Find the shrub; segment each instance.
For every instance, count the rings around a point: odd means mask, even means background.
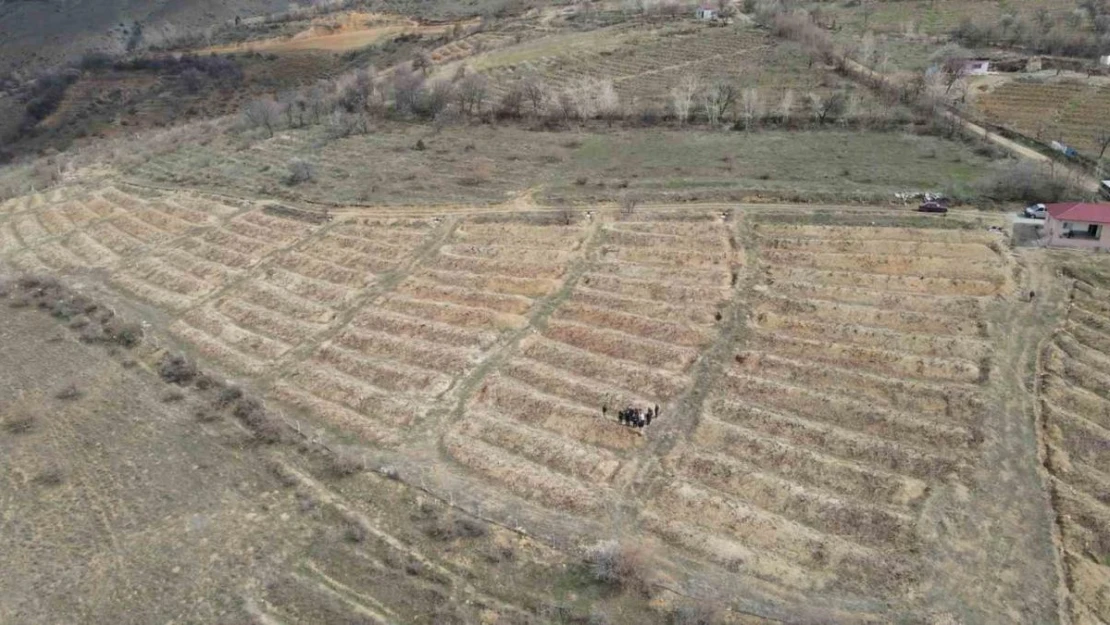
[[[980,179],[976,184],[980,195],[998,202],[1052,202],[1065,201],[1078,193],[1077,183],[1065,174],[1058,174],[1048,168],[1029,162],[1023,162],[1010,169]]]
[[[34,429],[36,420],[33,415],[25,413],[20,413],[8,417],[4,423],[4,429],[12,434],[25,434],[30,432]]]
[[[64,483],[64,473],[59,467],[50,467],[37,474],[33,479],[34,483],[44,486],[56,486]]]
[[[108,340],[124,347],[131,348],[137,345],[142,341],[143,335],[143,331],[141,325],[134,323],[126,323],[114,319],[104,324],[105,334]]]
[[[333,451],[329,456],[329,470],[335,477],[346,477],[360,472],[365,469],[365,463],[361,455],[358,451],[345,447],[341,447]]]
[[[182,354],[174,354],[166,353],[163,357],[159,369],[159,373],[163,380],[172,383],[180,385],[184,385],[190,382],[197,376],[198,372],[196,366],[192,363]]]
[[[647,586],[647,566],[646,555],[641,547],[615,540],[602,541],[589,550],[587,559],[595,579],[599,582],[628,589],[644,590]]]
[[[183,400],[185,397],[184,393],[178,389],[171,389],[162,395],[161,399],[164,403],[168,403],[177,402]]]
[[[63,400],[73,400],[79,398],[83,393],[77,388],[75,384],[71,383],[65,386],[57,392],[55,394],[55,398]]]
[[[290,185],[295,185],[313,180],[315,173],[314,168],[311,163],[299,157],[295,157],[288,162],[289,175],[287,180]]]

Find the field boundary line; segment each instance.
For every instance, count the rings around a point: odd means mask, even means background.
[[[656,485],[664,478],[654,467],[677,446],[680,441],[688,441],[697,429],[711,387],[722,373],[729,354],[748,333],[745,323],[749,310],[744,294],[751,293],[756,274],[757,250],[746,210],[737,210],[732,213],[733,222],[727,232],[729,246],[737,255],[729,266],[735,279],[715,339],[709,346],[700,350],[698,358],[689,374],[691,381],[689,388],[678,398],[676,410],[682,417],[667,423],[676,423],[676,428],[669,428],[654,436],[642,453],[651,460],[639,468],[630,485],[634,490],[642,490],[637,496],[646,500],[653,496]],[[658,476],[650,481],[645,481],[652,472]],[[743,257],[743,264],[736,263]]]
[[[465,413],[466,404],[476,389],[489,373],[504,363],[511,354],[516,352],[525,335],[542,330],[550,317],[571,294],[582,276],[594,262],[593,253],[605,238],[605,231],[600,221],[595,219],[589,228],[584,242],[581,256],[573,261],[567,269],[566,276],[560,288],[537,301],[534,309],[528,317],[525,325],[513,332],[500,346],[496,348],[469,374],[458,382],[456,404],[446,412],[455,418],[462,418]]]
[[[453,217],[445,220],[428,235],[428,239],[415,249],[408,259],[399,268],[377,275],[374,283],[363,291],[350,305],[337,316],[338,323],[302,342],[286,353],[261,381],[266,388],[281,378],[293,367],[301,361],[308,360],[315,351],[326,342],[346,330],[362,310],[378,301],[382,297],[394,291],[399,284],[412,274],[415,269],[437,255],[440,248],[453,234],[459,223],[457,218]],[[319,230],[311,237],[307,237],[303,243],[316,240],[346,221],[336,220]],[[289,249],[298,249],[302,246],[298,245]]]

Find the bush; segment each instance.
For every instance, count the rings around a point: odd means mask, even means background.
[[[333,451],[329,456],[329,470],[335,477],[346,477],[360,472],[365,469],[365,463],[361,455],[358,451],[345,447],[341,447]]]
[[[187,360],[183,354],[172,354],[166,353],[163,358],[159,368],[159,373],[164,381],[180,385],[185,385],[192,381],[197,375],[198,371],[195,365]]]
[[[315,173],[314,168],[310,162],[295,156],[288,164],[289,173],[288,182],[291,185],[295,185],[313,180]]]
[[[55,398],[63,400],[74,400],[80,397],[82,393],[76,386],[75,384],[70,383],[65,386],[56,393]]]
[[[1063,201],[1074,198],[1080,191],[1075,181],[1044,166],[1028,162],[1023,162],[1008,170],[980,179],[976,184],[980,195],[998,202],[1020,202],[1024,203],[1043,202],[1047,203]]]
[[[20,413],[8,417],[4,423],[4,429],[12,434],[25,434],[30,432],[34,429],[36,420],[32,414]]]
[[[589,550],[587,559],[595,579],[599,582],[628,589],[646,590],[648,584],[646,555],[641,547],[615,540],[602,541]]]

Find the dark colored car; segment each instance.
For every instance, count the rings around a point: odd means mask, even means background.
[[[948,208],[944,202],[935,200],[929,200],[920,204],[917,210],[920,212],[937,213],[948,213]]]

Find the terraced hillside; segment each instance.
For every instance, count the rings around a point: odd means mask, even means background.
[[[325,526],[281,573],[247,592],[244,607],[259,622],[331,622],[355,616],[371,622],[436,622],[419,607],[437,602],[478,619],[482,609],[506,615],[538,610],[536,601],[510,595],[506,566],[536,572],[488,544],[481,558],[426,542],[470,540],[468,527],[429,521],[421,501],[434,500],[452,515],[474,514],[506,526],[498,541],[529,537],[541,562],[557,561],[614,535],[648,545],[654,574],[648,588],[693,596],[713,586],[746,613],[782,619],[813,613],[817,622],[879,622],[921,616],[944,563],[945,532],[972,512],[993,478],[985,460],[1010,434],[999,431],[998,396],[1026,392],[1009,386],[1015,354],[1002,351],[1007,317],[1035,310],[1014,298],[1021,272],[1002,234],[985,229],[984,215],[958,212],[937,220],[884,209],[844,209],[833,226],[804,207],[698,206],[519,212],[469,208],[314,211],[247,199],[119,184],[91,188],[65,187],[0,204],[0,258],[21,270],[66,275],[104,291],[147,322],[148,331],[256,392],[309,439],[325,437],[394,478],[334,480],[334,469],[274,449],[274,459]],[[1074,521],[1064,521],[1069,570],[1098,571],[1098,449],[1071,431],[1098,431],[1103,286],[1078,290],[1068,332],[1057,339],[1046,395],[1058,503]],[[643,431],[618,423],[615,412],[629,405],[660,408],[660,417]],[[1073,590],[1093,614],[1102,609],[1097,575],[1072,576]],[[1050,523],[1024,525],[1030,543],[1051,549]],[[1055,592],[1052,579],[1036,577],[1028,585],[1037,602]],[[985,580],[983,594],[1026,583],[1020,576]],[[1039,465],[1032,447],[1007,459],[1032,471]],[[1027,610],[1038,618],[1054,610],[1046,599]],[[1019,505],[1046,511],[1033,496]],[[997,519],[975,517],[980,532]]]
[[[917,521],[934,483],[966,479],[975,463],[983,410],[978,387],[989,375],[991,350],[980,315],[987,300],[1008,290],[1004,261],[994,249],[999,239],[987,233],[896,228],[780,225],[769,219],[757,227],[759,262],[748,337],[736,350],[709,400],[694,434],[664,460],[675,475],[648,504],[647,523],[654,531],[727,567],[801,591],[830,590],[882,594],[916,583]]]
[[[680,28],[635,28],[619,27],[588,33],[539,39],[533,44],[513,47],[474,57],[471,64],[492,78],[495,94],[503,93],[519,77],[535,73],[553,87],[564,89],[585,78],[611,80],[623,103],[661,107],[669,103],[671,90],[687,77],[694,76],[705,86],[720,81],[741,87],[765,87],[769,107],[777,104],[782,92],[788,89],[825,94],[838,82],[833,75],[814,68],[799,49],[778,42],[761,31],[747,25],[711,27],[690,23]]]
[[[1107,622],[1110,618],[1110,497],[1107,453],[1110,448],[1110,293],[1109,283],[1078,280],[1071,291],[1067,319],[1042,354],[1043,373],[1040,402],[1047,449],[1046,465],[1052,475],[1050,486],[1062,536],[1067,581],[1070,592],[1070,609],[1075,622],[1084,624]]]
[[[702,351],[716,340],[721,308],[729,298],[739,258],[729,225],[717,214],[670,220],[626,220],[603,226],[595,235],[591,257],[553,314],[538,323],[537,331],[521,340],[518,352],[487,377],[467,407],[465,419],[445,439],[452,457],[513,492],[559,510],[594,513],[612,496],[612,489],[629,481],[647,440],[636,430],[618,425],[616,410],[624,406],[659,407],[668,415],[691,382],[691,369]]]

